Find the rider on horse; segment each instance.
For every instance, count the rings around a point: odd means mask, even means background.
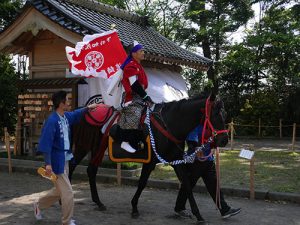
[[[143,46],[134,40],[133,46],[130,46],[131,49],[127,58],[121,67],[124,71],[123,78],[121,82],[123,86],[125,91],[123,95],[121,116],[118,124],[113,126],[110,131],[110,135],[115,139],[113,140],[121,144],[121,148],[133,154],[139,147],[139,143],[144,141],[144,133],[139,129],[140,119],[145,103],[149,106],[153,105],[152,99],[147,95],[146,90],[148,85],[148,81],[147,76],[140,62],[144,59],[144,53]]]

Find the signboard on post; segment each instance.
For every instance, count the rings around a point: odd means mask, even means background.
[[[243,149],[241,149],[239,156],[240,157],[246,159],[250,161],[250,199],[253,200],[255,199],[254,181],[254,175],[255,171],[254,162],[254,156],[253,145],[249,145],[248,148],[253,150]]]
[[[244,158],[250,160],[252,159],[254,155],[254,151],[243,149],[242,149],[239,155],[239,157]]]

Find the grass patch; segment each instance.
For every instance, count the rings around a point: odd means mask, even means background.
[[[278,192],[300,193],[300,153],[283,152],[257,151],[255,154],[255,188],[258,190],[268,190]],[[238,157],[239,151],[224,151],[220,154],[221,172],[221,185],[236,188],[249,188],[249,161],[243,159]],[[166,179],[175,180],[177,179],[172,167],[168,166],[157,168],[151,175],[152,178],[159,179]],[[200,185],[203,180],[199,180]]]

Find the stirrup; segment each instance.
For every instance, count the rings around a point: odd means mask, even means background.
[[[136,148],[135,150],[128,142],[122,142],[121,144],[121,148],[125,150],[130,153],[135,153],[136,152]]]

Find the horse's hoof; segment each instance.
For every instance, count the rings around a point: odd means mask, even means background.
[[[131,213],[131,217],[135,219],[139,217],[139,215],[140,215],[138,211],[133,212]]]
[[[98,205],[98,210],[100,211],[104,211],[108,209],[104,206],[106,205]]]

